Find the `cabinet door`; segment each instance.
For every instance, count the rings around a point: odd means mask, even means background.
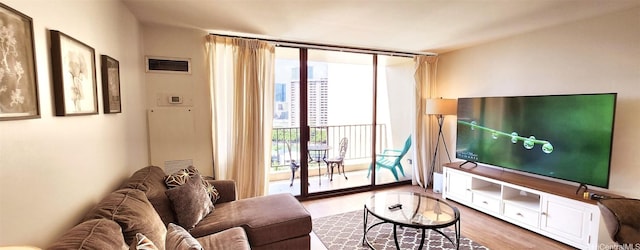
[[[552,234],[575,243],[583,248],[587,248],[593,242],[597,241],[597,235],[591,235],[593,226],[597,227],[599,221],[596,220],[595,225],[593,225],[595,215],[593,209],[593,205],[560,197],[550,196],[543,197],[543,212],[541,218],[541,229]]]
[[[471,192],[470,188],[471,178],[469,175],[455,171],[447,171],[445,176],[446,180],[446,186],[445,190],[446,194],[445,198],[449,198],[460,202],[465,203],[471,202]]]

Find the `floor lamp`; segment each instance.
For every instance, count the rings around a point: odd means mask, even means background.
[[[445,99],[439,98],[437,99],[427,99],[426,108],[426,115],[433,115],[437,116],[438,126],[438,132],[437,141],[432,160],[431,169],[432,177],[435,169],[435,164],[438,152],[441,137],[444,145],[447,156],[451,163],[451,159],[442,130],[445,115],[457,115],[457,99]],[[432,185],[434,189],[434,192],[438,192],[435,187],[435,176],[433,182],[432,180]]]

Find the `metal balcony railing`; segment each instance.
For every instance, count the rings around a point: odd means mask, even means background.
[[[346,137],[349,141],[345,157],[345,161],[360,159],[371,159],[371,146],[376,146],[376,152],[380,152],[386,143],[386,124],[379,124],[375,126],[376,140],[376,144],[372,140],[372,129],[373,125],[367,124],[358,124],[354,125],[324,126],[314,126],[310,127],[310,144],[328,144],[331,148],[327,153],[327,157],[333,157],[339,155],[339,143],[341,139]],[[298,161],[300,144],[300,127],[287,127],[285,128],[273,128],[272,141],[271,171],[289,170],[290,163],[292,158]],[[291,155],[286,145],[287,141],[290,145],[291,149]],[[313,156],[314,160],[320,158]],[[302,157],[309,158],[306,155]]]

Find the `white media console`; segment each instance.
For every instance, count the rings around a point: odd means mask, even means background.
[[[462,162],[446,164],[444,168],[444,183],[443,198],[452,200],[490,215],[580,249],[598,249],[598,235],[600,230],[600,212],[595,200],[584,199],[582,192],[576,194],[577,186],[569,185],[537,178],[499,169],[469,164],[459,167]]]

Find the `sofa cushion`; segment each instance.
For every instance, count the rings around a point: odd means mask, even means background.
[[[166,250],[202,250],[203,248],[199,242],[188,232],[183,228],[178,225],[172,223],[167,226]]]
[[[69,230],[49,247],[47,249],[53,250],[64,249],[127,249],[127,245],[126,245],[119,225],[113,221],[105,219],[93,219],[80,223]]]
[[[130,250],[158,250],[157,246],[147,237],[144,235],[140,233],[136,233],[135,239],[137,239],[131,245],[129,249]]]
[[[203,249],[224,249],[243,250],[247,250],[251,249],[245,232],[242,228],[238,227],[234,227],[217,233],[197,238],[198,242],[202,245]]]
[[[194,166],[190,166],[187,168],[181,169],[165,177],[165,183],[168,189],[169,189],[183,185],[188,179],[199,173],[199,172]],[[207,193],[214,204],[220,198],[220,194],[215,186],[203,179],[202,182]]]
[[[127,188],[138,189],[144,192],[150,202],[161,218],[165,225],[176,221],[174,213],[171,207],[171,203],[165,193],[167,189],[164,181],[166,174],[160,167],[154,166],[148,166],[137,171],[128,179],[124,183],[120,188]]]
[[[216,211],[207,216],[194,228],[189,231],[196,238],[216,232],[239,226],[244,228],[251,246],[255,247],[307,235],[311,232],[312,227],[310,213],[290,194],[277,194],[265,196],[243,199],[216,205]]]
[[[187,230],[193,228],[203,218],[214,210],[214,207],[202,183],[202,179],[199,174],[196,174],[189,178],[183,185],[169,189],[166,193],[170,200],[174,211],[175,211],[178,224]]]
[[[100,218],[104,218],[112,220],[118,223],[122,229],[125,241],[127,245],[131,245],[135,240],[136,233],[141,233],[151,239],[158,248],[164,249],[166,230],[162,221],[157,213],[142,191],[137,189],[120,189],[109,194],[99,203],[85,216],[85,220]]]

